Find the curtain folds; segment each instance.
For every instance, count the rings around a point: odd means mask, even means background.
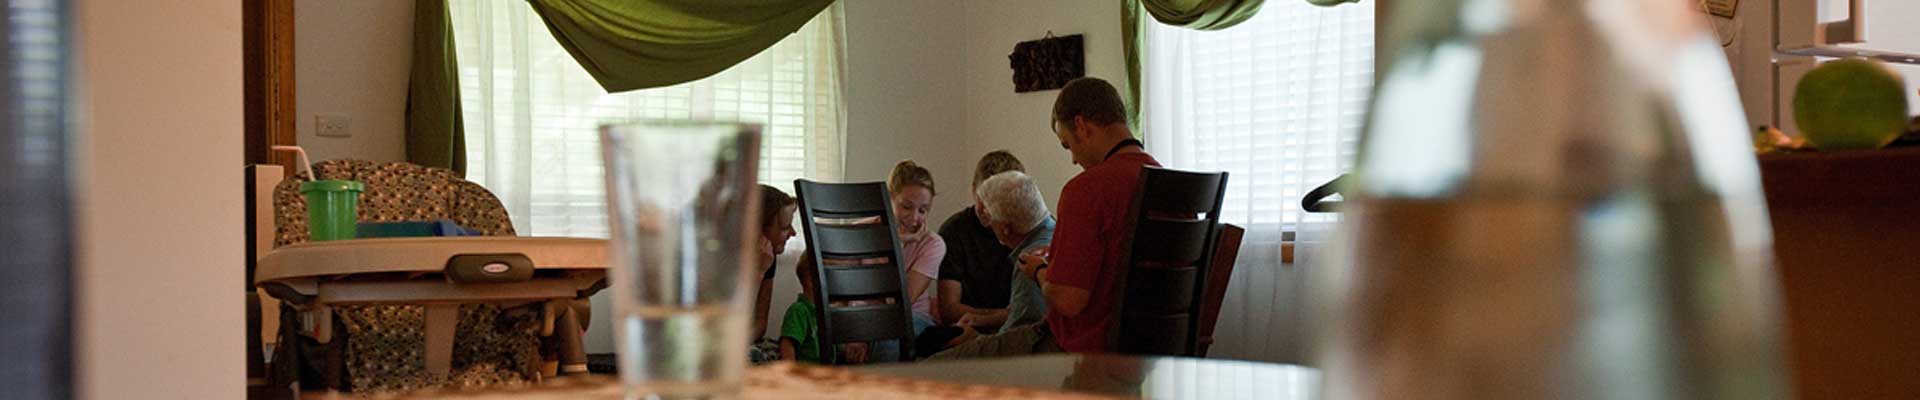
[[[1167,25],[1203,31],[1219,30],[1234,26],[1249,19],[1260,10],[1265,0],[1124,0],[1122,20],[1124,54],[1128,84],[1128,114],[1129,125],[1137,129],[1142,81],[1140,74],[1141,34],[1147,21],[1141,18],[1141,14],[1151,15],[1155,21]],[[1312,0],[1317,1],[1345,1],[1341,0]]]
[[[667,86],[701,79],[732,67],[778,42],[811,20],[830,4],[833,0],[528,0],[530,4],[562,47],[609,93]]]
[[[451,169],[464,176],[466,167],[466,153],[463,121],[459,91],[458,66],[453,30],[446,0],[416,0],[412,61],[406,113],[408,122],[405,137],[407,161],[419,165]]]

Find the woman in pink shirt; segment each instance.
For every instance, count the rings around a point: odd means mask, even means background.
[[[926,226],[927,219],[936,191],[930,171],[907,159],[895,165],[887,182],[892,202],[897,231],[897,235],[900,239],[908,285],[907,296],[911,300],[914,317],[914,331],[916,335],[939,319],[936,284],[940,265],[946,253],[946,246],[943,239]]]

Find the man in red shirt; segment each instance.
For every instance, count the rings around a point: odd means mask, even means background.
[[[1058,347],[1070,352],[1099,352],[1112,350],[1107,330],[1111,328],[1118,287],[1117,280],[1124,252],[1122,233],[1128,222],[1126,217],[1139,184],[1143,166],[1160,166],[1132,134],[1125,121],[1125,107],[1113,86],[1096,78],[1082,78],[1069,82],[1057,99],[1053,111],[1053,126],[1057,137],[1083,171],[1068,182],[1059,197],[1056,231],[1048,264],[1041,265],[1037,273],[1048,302],[1047,326]]]
[[[1084,170],[1067,183],[1059,198],[1055,236],[1047,259],[1023,254],[1020,270],[1039,279],[1048,304],[1044,322],[972,340],[933,358],[1013,355],[1046,352],[1101,352],[1113,350],[1107,334],[1112,324],[1123,252],[1122,234],[1143,167],[1160,165],[1133,136],[1125,120],[1125,106],[1114,86],[1098,78],[1080,78],[1067,83],[1058,96],[1052,112],[1052,127],[1063,148],[1070,152],[1073,162]]]

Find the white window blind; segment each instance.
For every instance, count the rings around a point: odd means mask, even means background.
[[[787,190],[795,178],[838,180],[842,176],[843,128],[838,7],[830,7],[790,36],[754,57],[714,76],[676,86],[609,94],[559,45],[525,1],[514,0],[450,1],[456,43],[468,158],[468,179],[483,185],[502,200],[520,235],[596,237],[607,236],[597,127],[604,123],[643,120],[704,120],[749,122],[764,125],[759,181]]]
[[[1349,169],[1372,83],[1374,23],[1372,1],[1322,8],[1299,1],[1268,1],[1254,18],[1225,30],[1206,32],[1153,23],[1144,32],[1142,118],[1147,143],[1159,159],[1171,168],[1229,171],[1229,185],[1221,220],[1251,228],[1249,240],[1264,233],[1292,232],[1302,223],[1332,222],[1335,215],[1304,213],[1300,206],[1301,196]]]

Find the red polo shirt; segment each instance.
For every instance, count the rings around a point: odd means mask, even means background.
[[[1144,153],[1119,153],[1073,177],[1063,189],[1059,199],[1056,228],[1050,250],[1050,266],[1046,271],[1048,283],[1087,290],[1090,294],[1086,307],[1076,316],[1068,317],[1050,307],[1046,321],[1058,345],[1066,351],[1079,353],[1111,351],[1107,334],[1117,298],[1117,278],[1125,252],[1121,235],[1128,222],[1127,215],[1140,182],[1142,166],[1160,166],[1151,155]]]

